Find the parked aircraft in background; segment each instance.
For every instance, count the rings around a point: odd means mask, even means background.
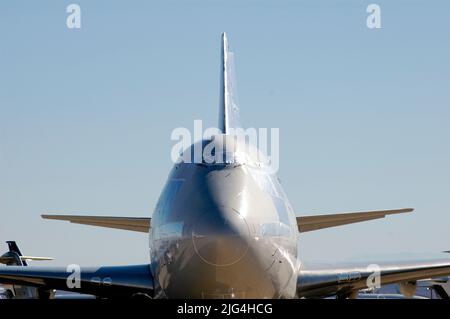
[[[416,288],[413,298],[436,299],[450,299],[450,277],[443,277],[421,280],[417,281]],[[397,284],[392,284],[384,286],[377,289],[369,289],[362,291],[358,294],[358,298],[365,299],[392,299],[405,298],[402,293],[402,289],[401,285]]]

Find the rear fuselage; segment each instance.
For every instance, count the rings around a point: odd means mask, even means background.
[[[179,298],[291,298],[295,296],[298,264],[297,257],[297,240],[298,232],[295,216],[277,177],[251,161],[220,163],[221,164],[190,163],[180,162],[173,167],[154,212],[150,234],[150,249],[152,273],[155,279],[156,297]]]

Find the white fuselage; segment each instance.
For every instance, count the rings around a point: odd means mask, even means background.
[[[150,236],[151,268],[155,279],[156,297],[182,298],[295,298],[298,267],[297,254],[297,241],[298,233],[295,215],[277,178],[260,167],[242,163],[215,164],[193,163],[180,163],[175,165],[170,174],[153,215]]]

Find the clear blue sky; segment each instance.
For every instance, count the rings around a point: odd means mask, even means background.
[[[171,130],[176,127],[192,127],[194,119],[202,119],[211,127],[217,119],[220,33],[226,30],[236,59],[242,122],[251,127],[279,127],[281,140],[281,168],[279,175],[295,209],[300,215],[346,211],[414,207],[414,214],[306,234],[301,239],[302,258],[306,260],[340,261],[365,256],[420,254],[450,249],[450,30],[448,1],[271,1],[264,0],[252,1],[41,1],[2,1],[0,14],[0,250],[6,250],[5,240],[16,239],[26,254],[54,256],[56,264],[78,263],[83,265],[139,263],[148,261],[148,237],[142,234],[41,220],[39,215],[44,212],[144,216],[150,216],[170,168]],[[69,31],[66,26],[66,5],[77,2],[82,8],[82,29]],[[382,11],[382,30],[369,30],[366,26],[366,7],[371,2],[379,3]]]

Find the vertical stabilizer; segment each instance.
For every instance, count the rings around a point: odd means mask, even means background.
[[[229,134],[231,129],[240,127],[239,116],[239,109],[237,101],[236,85],[234,65],[234,57],[233,53],[229,51],[226,33],[222,33],[221,61],[220,88],[219,128],[224,134]]]
[[[18,257],[22,256],[22,254],[15,241],[8,241],[6,242],[8,246],[9,252],[14,253],[16,253]],[[21,263],[20,265],[27,266],[27,264],[26,260],[22,260],[19,257],[19,260],[21,260]]]

